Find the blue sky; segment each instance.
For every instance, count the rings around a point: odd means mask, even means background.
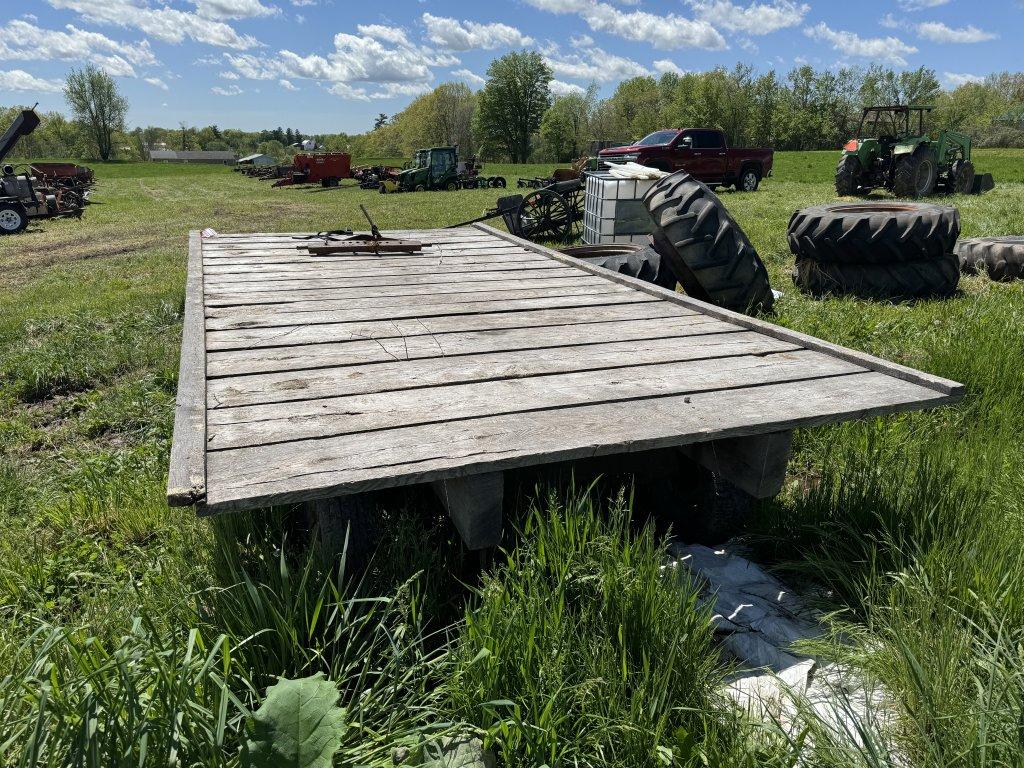
[[[1021,68],[1020,40],[1024,38],[1024,0],[843,0],[755,0],[500,0],[488,3],[424,0],[3,0],[0,12],[0,104],[40,102],[42,110],[65,108],[59,88],[68,69],[91,61],[113,73],[130,104],[129,124],[174,127],[181,123],[250,129],[291,126],[309,133],[366,131],[379,111],[394,114],[418,94],[446,80],[460,79],[477,88],[491,59],[510,50],[525,48],[541,51],[554,69],[558,93],[597,82],[605,96],[623,79],[643,73],[708,69],[742,62],[782,72],[805,62],[818,68],[879,63],[899,68],[932,67],[947,88],[1000,69]]]

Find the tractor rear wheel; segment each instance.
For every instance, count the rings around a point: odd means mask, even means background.
[[[1024,236],[996,236],[966,239],[957,243],[956,252],[960,261],[960,268],[964,272],[972,275],[984,270],[992,280],[1005,281],[1024,278]]]
[[[902,156],[897,162],[894,175],[893,190],[897,197],[915,199],[927,196],[933,193],[937,182],[937,159],[934,151],[930,147],[922,146],[913,153]]]
[[[837,196],[843,197],[856,195],[858,190],[858,185],[857,181],[860,170],[860,161],[856,156],[850,155],[842,157],[837,167],[835,177],[835,188]]]
[[[664,257],[688,295],[735,311],[751,313],[770,310],[773,298],[766,268],[752,245],[716,195],[706,185],[681,170],[656,182],[644,196],[643,201],[652,218],[654,247]]]
[[[957,160],[952,165],[950,172],[950,192],[957,194],[969,194],[972,190],[974,180],[975,172],[973,164],[969,161],[961,160]]]
[[[16,203],[4,203],[0,205],[0,234],[16,234],[24,231],[28,224],[28,216],[23,205]]]

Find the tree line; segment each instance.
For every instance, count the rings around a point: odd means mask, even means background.
[[[854,134],[863,105],[904,103],[936,106],[929,127],[954,129],[970,135],[978,147],[1024,147],[1024,73],[1002,72],[943,91],[933,69],[898,71],[878,66],[819,70],[803,65],[781,75],[773,71],[759,73],[744,63],[729,69],[635,77],[621,82],[610,97],[600,100],[596,84],[559,95],[552,93],[553,72],[539,53],[513,52],[491,62],[484,85],[478,92],[461,82],[445,82],[393,115],[379,114],[372,129],[360,134],[323,134],[313,137],[328,150],[347,151],[358,159],[410,157],[417,148],[455,144],[465,154],[488,160],[567,162],[601,145],[630,142],[663,127],[711,127],[723,129],[732,145],[771,146],[778,150],[836,149]],[[18,157],[67,157],[144,159],[151,148],[230,150],[242,155],[260,151],[286,161],[307,135],[293,128],[252,131],[206,127],[124,127],[127,105],[110,76],[92,67],[70,73],[65,93],[73,118],[54,112],[44,114],[40,127],[15,148]],[[9,123],[18,107],[0,111],[0,120]]]

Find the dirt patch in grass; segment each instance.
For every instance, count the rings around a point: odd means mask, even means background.
[[[14,287],[27,283],[38,276],[38,270],[67,263],[112,257],[144,250],[158,245],[165,240],[159,237],[150,237],[139,240],[113,242],[102,240],[98,242],[93,238],[77,238],[73,241],[61,243],[55,246],[50,243],[18,250],[13,259],[5,261],[0,284],[9,287]]]

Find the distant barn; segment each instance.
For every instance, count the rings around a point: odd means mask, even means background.
[[[275,158],[269,155],[260,153],[256,153],[241,158],[236,162],[240,165],[261,167],[275,165],[277,161]]]
[[[239,157],[236,153],[229,151],[188,151],[166,150],[150,150],[149,155],[150,161],[162,162],[204,163],[223,164],[234,164]]]

